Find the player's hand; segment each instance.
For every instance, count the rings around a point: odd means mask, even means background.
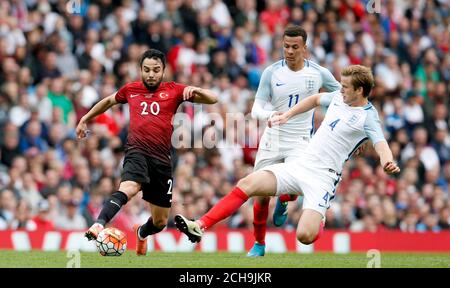
[[[390,174],[396,174],[400,172],[400,168],[393,162],[390,161],[385,164],[383,168],[385,172],[385,173]]]
[[[279,111],[275,111],[273,112],[272,112],[269,118],[269,119],[275,116],[279,116],[283,114],[284,113]]]
[[[281,125],[287,122],[289,118],[287,117],[286,113],[279,112],[275,112],[272,117],[268,119],[268,126],[271,127],[278,125]]]
[[[190,99],[195,96],[194,95],[195,92],[200,92],[201,88],[192,86],[188,86],[184,88],[183,93],[183,100],[185,101]]]
[[[81,120],[78,124],[76,128],[76,134],[78,139],[80,139],[85,138],[88,134],[89,131],[85,122]]]

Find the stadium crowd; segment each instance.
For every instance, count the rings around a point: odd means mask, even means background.
[[[450,51],[450,3],[444,0],[380,0],[380,11],[368,10],[367,0],[259,0],[121,0],[90,0],[87,7],[79,0],[77,6],[68,6],[65,0],[14,0],[0,2],[0,229],[85,229],[94,222],[106,197],[116,190],[119,184],[129,117],[127,105],[119,105],[92,121],[90,137],[77,141],[74,131],[77,122],[92,105],[128,82],[139,80],[139,55],[148,48],[156,48],[167,54],[166,80],[214,89],[219,96],[219,104],[201,107],[187,102],[181,108],[183,122],[175,121],[174,177],[172,216],[178,213],[194,218],[204,213],[240,179],[252,171],[258,138],[266,125],[250,118],[250,112],[262,69],[282,58],[282,33],[286,23],[300,24],[308,33],[308,58],[328,68],[339,81],[341,68],[351,64],[361,64],[372,67],[377,82],[370,100],[378,108],[389,144],[403,172],[394,178],[385,175],[370,144],[358,155],[347,161],[334,203],[327,213],[326,227],[374,232],[383,229],[399,229],[410,232],[450,230],[450,137],[449,133]],[[131,229],[132,224],[145,222],[149,215],[144,202],[135,196],[114,220],[113,225],[122,229]],[[252,228],[252,207],[246,204],[222,226]],[[289,203],[288,229],[295,227],[299,217],[301,202]],[[318,110],[315,125],[319,125],[323,111]]]

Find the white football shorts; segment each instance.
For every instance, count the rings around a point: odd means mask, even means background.
[[[334,197],[336,188],[341,178],[334,170],[316,166],[311,162],[300,158],[293,162],[276,164],[262,168],[262,170],[272,171],[277,179],[277,186],[276,197],[284,194],[303,195],[303,209],[311,209],[319,212],[325,217],[326,210],[330,207],[330,202]]]
[[[257,152],[255,160],[254,169],[253,171],[257,171],[262,169],[264,167],[275,164],[282,163],[288,163],[294,161],[299,158],[300,158],[309,143],[309,139],[306,138],[301,140],[291,149],[287,150],[273,150],[263,149],[263,147],[260,147]]]

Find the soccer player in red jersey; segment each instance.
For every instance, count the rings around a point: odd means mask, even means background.
[[[118,191],[112,194],[110,199],[105,203],[97,220],[84,235],[90,240],[94,240],[105,226],[133,196],[142,190],[144,200],[150,203],[151,216],[145,224],[133,226],[137,239],[137,246],[136,251],[138,255],[145,255],[147,251],[147,236],[160,232],[166,226],[171,205],[173,180],[170,153],[172,130],[172,120],[180,104],[184,101],[191,101],[197,103],[213,104],[217,102],[217,96],[209,90],[172,82],[162,82],[166,64],[166,59],[163,53],[154,49],[150,49],[143,54],[140,61],[140,68],[142,80],[126,84],[115,93],[101,100],[87,113],[81,119],[76,128],[76,134],[79,139],[86,137],[87,133],[87,123],[113,106],[120,103],[129,103],[130,121],[120,186]]]

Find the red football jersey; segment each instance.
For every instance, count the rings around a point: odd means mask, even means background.
[[[173,117],[176,112],[178,107],[183,101],[183,91],[186,85],[173,82],[162,82],[156,91],[149,91],[141,81],[126,84],[120,88],[115,97],[117,103],[129,103],[130,119],[126,149],[136,149],[145,154],[158,159],[168,164],[171,163],[170,159],[171,137],[173,129],[172,123]]]

